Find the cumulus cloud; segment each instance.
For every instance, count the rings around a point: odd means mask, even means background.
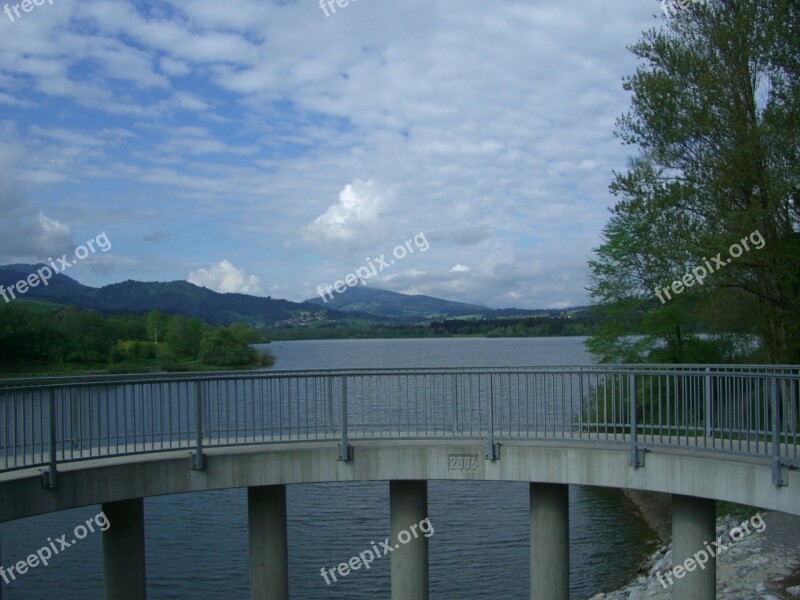
[[[467,266],[461,264],[457,264],[449,270],[452,272],[468,272],[472,270]]]
[[[237,293],[261,296],[264,295],[259,278],[254,275],[247,275],[243,269],[237,269],[229,260],[224,260],[208,269],[200,269],[190,272],[188,279],[190,283],[213,290],[220,293]]]
[[[303,229],[304,238],[309,242],[319,247],[336,246],[344,246],[351,249],[366,248],[375,243],[380,237],[379,220],[381,209],[385,202],[385,195],[380,193],[377,185],[372,181],[356,180],[351,184],[346,185],[339,195],[339,202],[329,207],[325,213],[319,216],[310,224]]]

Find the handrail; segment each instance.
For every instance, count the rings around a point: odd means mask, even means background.
[[[0,378],[0,390],[11,388],[34,388],[80,384],[126,383],[138,382],[185,381],[229,379],[248,379],[252,378],[330,374],[365,375],[399,373],[454,374],[500,372],[541,372],[624,373],[635,371],[641,374],[692,373],[708,372],[717,373],[770,373],[780,375],[800,374],[800,365],[769,365],[669,364],[615,364],[611,365],[570,365],[491,367],[423,367],[403,368],[399,367],[377,368],[317,369],[282,369],[268,368],[253,370],[147,373],[82,375],[76,376],[54,376],[19,378]]]
[[[786,469],[800,466],[798,425],[800,409],[800,366],[682,365],[581,365],[549,367],[276,370],[0,379],[0,472],[35,467],[45,469],[45,484],[54,488],[59,464],[96,458],[183,449],[193,451],[193,469],[204,469],[203,453],[208,448],[282,442],[327,441],[338,444],[339,460],[353,460],[353,442],[369,439],[464,439],[485,441],[487,460],[498,460],[504,440],[592,442],[629,446],[631,468],[643,467],[645,451],[666,447],[748,456],[772,462],[774,483],[781,486]]]

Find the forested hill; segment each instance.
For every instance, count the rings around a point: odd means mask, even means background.
[[[110,313],[143,313],[154,310],[197,318],[214,325],[223,325],[240,322],[259,328],[303,315],[316,314],[334,318],[338,317],[338,312],[310,304],[239,294],[222,294],[184,281],[162,282],[139,282],[131,280],[98,288],[86,286],[63,274],[58,274],[51,279],[47,286],[39,285],[26,291],[23,298],[47,300],[51,302]],[[0,285],[4,286],[7,296],[11,287],[44,265],[9,265],[0,267]]]
[[[467,316],[482,316],[493,311],[483,306],[450,301],[423,295],[410,295],[363,285],[346,289],[342,294],[332,293],[330,299],[317,297],[312,298],[307,301],[320,306],[326,306],[344,312],[379,316],[399,322],[420,322],[437,318]]]
[[[312,298],[307,301],[320,306],[325,306],[349,314],[395,324],[419,324],[439,320],[465,318],[484,319],[559,315],[574,309],[491,309],[485,306],[452,301],[424,295],[410,295],[373,287],[362,285],[346,289],[343,294],[331,293],[327,301],[319,297]]]

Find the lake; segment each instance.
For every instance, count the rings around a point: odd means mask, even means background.
[[[429,485],[429,517],[435,532],[429,539],[431,599],[435,600],[523,600],[528,598],[529,525],[528,483],[431,481]],[[148,599],[153,600],[203,599],[216,600],[244,600],[249,598],[246,489],[238,489],[145,499]],[[389,482],[288,486],[288,521],[291,598],[299,600],[335,599],[362,600],[390,597],[390,557],[376,560],[369,571],[359,570],[328,586],[320,575],[320,568],[336,566],[388,536]],[[277,358],[275,369],[381,368],[586,365],[592,361],[582,346],[583,338],[448,338],[444,339],[341,340],[278,342],[266,346]],[[582,599],[623,584],[653,546],[652,534],[620,491],[572,486],[570,500],[571,598]],[[35,568],[7,586],[0,580],[3,600],[88,600],[102,598],[102,558],[100,534],[92,534],[55,557],[49,566]],[[99,512],[99,507],[91,506],[0,525],[0,565],[15,563]]]

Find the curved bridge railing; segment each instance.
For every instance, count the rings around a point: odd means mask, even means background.
[[[351,440],[461,439],[486,441],[486,459],[498,459],[500,442],[511,440],[587,442],[628,445],[631,467],[639,466],[646,449],[677,448],[754,457],[772,462],[774,483],[781,486],[785,469],[799,468],[800,368],[796,366],[649,365],[572,367],[266,371],[22,379],[0,380],[0,474],[20,469],[43,468],[45,485],[54,488],[59,464],[108,457],[186,449],[193,453],[193,468],[202,469],[204,448],[309,441],[337,443],[340,461],[353,459]]]

